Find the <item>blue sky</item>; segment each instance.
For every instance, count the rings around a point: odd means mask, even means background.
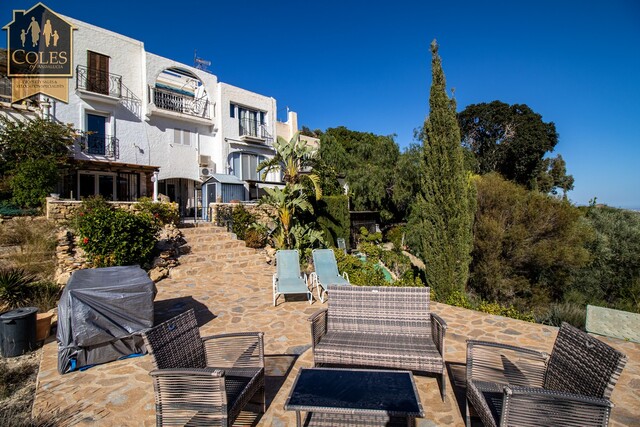
[[[284,120],[287,106],[299,114],[299,124],[321,129],[343,125],[351,129],[395,136],[401,148],[411,144],[413,133],[428,113],[428,90],[431,81],[429,43],[437,37],[448,86],[454,88],[459,110],[470,104],[496,100],[527,104],[547,121],[555,122],[560,138],[554,154],[561,153],[575,179],[575,189],[568,195],[575,204],[585,204],[594,197],[609,205],[640,209],[640,3],[636,0],[584,1],[489,2],[469,1],[434,2],[420,1],[337,1],[309,2],[274,0],[268,1],[217,2],[135,1],[112,0],[102,7],[78,0],[51,0],[43,2],[52,10],[143,41],[147,51],[192,65],[195,48],[199,56],[212,62],[210,69],[222,81],[278,99],[279,117]],[[12,9],[29,9],[36,1],[1,0],[0,22],[9,23]],[[6,36],[2,36],[0,46],[6,47]]]

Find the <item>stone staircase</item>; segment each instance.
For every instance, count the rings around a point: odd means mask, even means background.
[[[179,258],[180,266],[171,271],[170,277],[176,279],[191,277],[195,275],[212,274],[223,272],[231,272],[240,273],[249,271],[264,272],[270,268],[265,255],[262,251],[246,247],[245,242],[236,238],[234,234],[227,232],[225,228],[208,223],[204,223],[195,227],[181,228],[186,244],[181,248],[185,254]]]

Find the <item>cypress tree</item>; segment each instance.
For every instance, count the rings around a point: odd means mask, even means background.
[[[423,170],[421,187],[412,205],[408,226],[410,231],[414,248],[425,263],[427,283],[436,293],[442,301],[455,290],[464,292],[469,273],[470,255],[473,245],[472,227],[475,207],[475,192],[468,173],[464,167],[459,127],[457,122],[455,101],[447,97],[445,78],[435,39],[431,44],[432,60],[432,80],[429,103],[430,111],[423,128],[422,137],[424,156],[421,166]]]

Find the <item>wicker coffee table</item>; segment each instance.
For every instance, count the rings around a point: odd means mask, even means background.
[[[304,426],[415,426],[415,418],[425,416],[416,388],[412,373],[408,371],[321,368],[301,368],[296,378],[289,396],[284,406],[285,410],[296,411],[297,426],[301,427],[301,412],[307,412]]]

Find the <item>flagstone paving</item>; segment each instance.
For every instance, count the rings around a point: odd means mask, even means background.
[[[280,297],[277,307],[273,307],[271,284],[274,268],[266,263],[264,254],[229,242],[230,236],[217,230],[218,238],[227,242],[216,247],[216,256],[207,257],[204,241],[211,242],[208,231],[186,231],[185,235],[192,247],[192,253],[186,256],[171,278],[159,282],[156,300],[156,321],[162,321],[191,307],[195,308],[202,335],[239,331],[265,331],[267,412],[261,415],[245,411],[236,425],[279,426],[295,425],[295,415],[282,409],[299,368],[312,366],[308,317],[317,310],[327,306],[315,300],[311,306],[303,299],[285,301]],[[60,418],[59,425],[126,426],[151,426],[155,424],[154,394],[149,372],[152,368],[150,356],[127,359],[94,367],[85,371],[60,375],[57,371],[57,349],[55,341],[50,340],[44,347],[37,385],[33,414],[56,413]],[[442,403],[435,377],[415,376],[416,382],[426,416],[417,423],[421,427],[464,425],[464,368],[467,338],[505,342],[550,351],[558,328],[528,323],[441,304],[433,303],[432,309],[447,321],[448,329],[445,341],[448,370],[447,399]],[[615,405],[610,426],[640,426],[640,344],[607,338],[600,338],[628,355],[629,360],[612,395]]]

